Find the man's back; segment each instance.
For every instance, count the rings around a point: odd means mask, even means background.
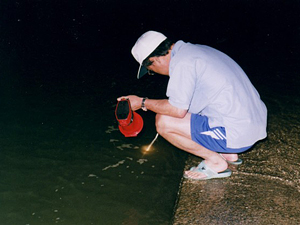
[[[225,127],[227,139],[227,147],[232,148],[238,148],[252,145],[255,142],[266,137],[266,130],[267,110],[258,93],[244,72],[237,63],[225,54],[213,48],[207,46],[190,44],[178,41],[175,45],[172,51],[172,56],[170,64],[170,78],[167,91],[170,104],[180,108],[186,108],[191,113],[200,114],[208,117],[210,127],[215,127],[220,126]]]

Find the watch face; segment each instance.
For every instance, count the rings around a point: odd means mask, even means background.
[[[141,110],[147,111],[147,108],[145,106],[145,102],[147,98],[145,98],[147,97],[143,98],[141,108],[143,109]]]

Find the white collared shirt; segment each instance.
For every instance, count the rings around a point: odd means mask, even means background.
[[[169,99],[169,103],[174,106],[182,109],[186,109],[191,113],[203,115],[207,116],[211,128],[219,126],[225,127],[227,139],[227,148],[239,148],[253,145],[256,141],[266,138],[267,114],[267,108],[260,98],[259,94],[245,73],[237,63],[225,54],[213,48],[207,46],[188,43],[181,41],[177,41],[174,46],[171,53],[171,58],[169,72],[170,77],[166,93]]]

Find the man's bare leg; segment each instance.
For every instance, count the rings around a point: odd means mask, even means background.
[[[185,151],[195,155],[204,159],[207,166],[218,172],[224,171],[228,168],[228,164],[219,154],[208,149],[195,142],[191,138],[190,128],[190,124],[191,114],[189,113],[183,118],[176,118],[168,116],[157,114],[156,119],[156,128],[158,133],[168,141],[175,146]],[[203,178],[206,176],[198,172],[186,171],[185,173],[189,175],[189,177],[196,178]]]

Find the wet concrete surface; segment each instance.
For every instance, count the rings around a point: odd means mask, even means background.
[[[265,101],[269,110],[268,121],[268,138],[256,144],[250,151],[240,154],[240,158],[244,160],[243,164],[239,166],[229,165],[233,172],[230,178],[208,180],[206,181],[194,181],[183,179],[180,191],[173,221],[173,225],[190,224],[188,225],[199,224],[290,224],[300,224],[300,177],[299,173],[300,159],[300,124],[299,119],[300,105],[299,98],[284,96],[279,96],[275,97],[272,95],[266,95]],[[194,156],[190,156],[186,164],[186,171],[192,166],[197,165],[202,159],[198,158]]]

